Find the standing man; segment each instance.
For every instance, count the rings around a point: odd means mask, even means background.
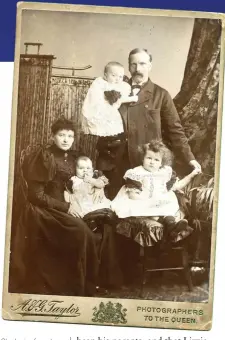
[[[177,157],[190,165],[190,166],[201,170],[201,166],[195,159],[192,153],[180,121],[180,119],[170,94],[166,90],[155,84],[150,80],[149,75],[152,65],[152,57],[146,49],[142,49],[136,48],[129,53],[129,70],[131,75],[130,84],[134,95],[138,95],[138,101],[135,103],[121,105],[120,111],[123,119],[127,134],[128,144],[128,161],[126,167],[131,168],[140,165],[139,157],[137,149],[138,145],[147,143],[153,139],[162,139],[162,131],[171,144],[172,150]]]
[[[150,80],[149,75],[152,65],[152,57],[146,49],[142,49],[136,48],[129,53],[129,69],[131,76],[129,82],[132,87],[132,95],[138,95],[138,101],[134,103],[121,105],[120,112],[123,119],[127,137],[127,146],[124,150],[124,155],[121,162],[120,172],[122,177],[128,168],[132,168],[140,165],[138,146],[149,142],[154,139],[161,139],[163,134],[165,140],[169,142],[173,152],[177,157],[193,168],[199,169],[201,172],[201,167],[192,153],[186,137],[178,114],[170,94],[166,90],[155,84]],[[135,277],[134,273],[139,255],[139,248],[138,244],[120,235],[117,238],[120,245],[117,249],[122,249],[120,256],[120,262],[122,266],[125,277],[128,281]],[[118,176],[117,185],[122,186],[119,182],[121,176]]]

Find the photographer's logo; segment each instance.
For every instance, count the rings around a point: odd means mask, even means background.
[[[102,302],[100,303],[98,308],[94,306],[94,311],[92,321],[95,322],[102,323],[125,324],[127,323],[126,316],[127,309],[125,308],[122,309],[122,304],[118,303],[113,303],[109,301],[109,302],[105,304]]]

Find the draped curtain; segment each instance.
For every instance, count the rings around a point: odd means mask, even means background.
[[[217,122],[218,100],[219,73],[220,59],[220,48],[221,26],[221,21],[214,19],[195,19],[192,37],[183,79],[180,91],[174,99],[174,102],[180,116],[180,118],[193,153],[202,166],[203,172],[214,175],[216,144],[216,128]]]

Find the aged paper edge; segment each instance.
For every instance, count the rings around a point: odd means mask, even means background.
[[[128,322],[125,324],[118,324],[118,326],[128,326],[145,327],[168,328],[200,330],[210,330],[212,324],[213,290],[215,262],[216,240],[217,211],[218,207],[219,181],[220,156],[221,144],[222,122],[223,89],[224,81],[225,43],[225,14],[219,13],[214,13],[189,11],[149,9],[100,6],[74,5],[61,4],[33,3],[19,2],[17,5],[16,34],[14,75],[11,132],[10,161],[8,181],[7,217],[6,226],[4,271],[3,292],[3,302],[2,317],[7,320],[22,320],[52,322],[60,322],[86,324],[99,324],[91,321],[92,315],[93,307],[98,306],[101,301],[106,303],[111,300],[113,303],[120,302],[127,311],[127,316]],[[121,299],[76,297],[47,296],[39,295],[13,294],[8,293],[8,281],[11,223],[14,171],[17,110],[20,46],[21,34],[22,12],[24,10],[62,11],[77,12],[134,15],[163,16],[170,17],[221,19],[222,28],[221,43],[220,78],[218,105],[216,161],[215,168],[215,192],[211,249],[211,261],[209,287],[209,298],[208,303],[202,303],[182,302]],[[72,303],[79,308],[82,315],[69,318],[65,317],[57,318],[53,316],[30,315],[22,316],[13,312],[10,307],[14,304],[18,304],[27,299],[52,301],[57,299],[63,302],[66,307],[69,307]],[[166,323],[158,322],[144,322],[143,313],[137,313],[137,307],[144,308],[164,308],[193,310],[194,309],[202,309],[204,312],[204,317],[196,323],[190,323],[178,325],[171,321]],[[179,316],[180,317],[187,317],[185,315]]]

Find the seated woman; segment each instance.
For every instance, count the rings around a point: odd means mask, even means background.
[[[23,166],[23,174],[28,186],[28,202],[15,229],[15,234],[12,240],[11,249],[11,258],[9,282],[9,292],[60,295],[70,295],[91,296],[95,294],[98,282],[99,268],[99,261],[95,235],[81,218],[75,206],[64,201],[64,192],[65,184],[75,171],[75,163],[76,153],[71,149],[74,139],[75,130],[72,121],[63,118],[58,120],[52,125],[53,143],[50,147],[41,148],[25,159]],[[108,261],[108,271],[115,260],[112,228],[107,228],[108,237],[105,242],[103,252]],[[113,277],[118,277],[113,273]]]

